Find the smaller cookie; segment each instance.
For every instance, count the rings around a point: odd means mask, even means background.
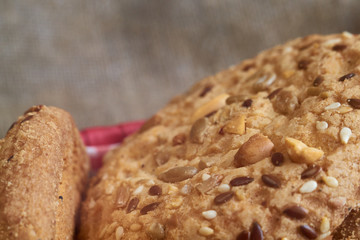
[[[11,126],[4,139],[0,139],[0,239],[43,240],[51,239],[58,240],[73,239],[78,207],[81,201],[81,195],[85,187],[89,165],[81,138],[70,114],[60,109],[53,107],[40,106],[32,107]]]

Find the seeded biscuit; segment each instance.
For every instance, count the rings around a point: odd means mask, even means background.
[[[169,104],[150,119],[137,134],[130,137],[118,148],[107,154],[103,168],[92,181],[83,207],[79,239],[257,239],[329,239],[334,230],[338,229],[333,239],[358,239],[357,236],[344,235],[359,230],[339,230],[343,221],[358,204],[360,179],[359,169],[360,143],[360,37],[346,32],[342,34],[324,36],[314,35],[294,40],[261,53],[256,57],[199,82],[183,95],[174,98]]]
[[[36,106],[31,108],[12,125],[4,139],[0,139],[0,239],[7,240],[13,239],[26,240],[60,240],[73,239],[75,228],[75,223],[81,199],[81,195],[85,187],[89,165],[83,145],[75,125],[70,115],[66,112],[58,108],[42,106]]]

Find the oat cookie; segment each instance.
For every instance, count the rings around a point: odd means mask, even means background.
[[[333,232],[356,207],[360,198],[360,176],[359,171],[360,139],[360,36],[346,33],[327,36],[314,35],[294,40],[261,53],[256,57],[201,81],[184,94],[173,99],[169,104],[150,119],[139,132],[126,140],[123,145],[107,154],[103,168],[92,181],[85,201],[82,206],[83,211],[79,239],[86,239],[263,239],[329,239]],[[358,239],[357,229],[343,231],[338,229],[333,239]],[[352,224],[353,228],[358,228],[359,224]]]
[[[73,239],[75,227],[75,222],[81,199],[81,194],[85,187],[89,163],[78,131],[70,115],[63,110],[53,107],[40,106],[33,106],[11,126],[4,139],[0,139],[0,239],[5,240],[15,239],[24,240],[60,240]]]

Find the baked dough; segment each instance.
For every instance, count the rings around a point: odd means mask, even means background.
[[[346,33],[326,36],[314,35],[294,40],[261,53],[256,57],[199,82],[183,95],[174,98],[169,104],[150,119],[138,133],[129,138],[118,148],[107,154],[104,165],[96,177],[92,180],[84,203],[79,239],[271,239],[329,239],[334,230],[340,225],[352,209],[356,208],[360,198],[360,176],[359,172],[360,140],[360,36]],[[356,231],[352,229],[334,239],[360,239],[350,235]]]
[[[73,239],[76,219],[82,194],[86,183],[89,164],[79,133],[70,115],[63,110],[53,107],[40,106],[33,106],[11,126],[5,138],[0,140],[0,239],[39,240],[58,240]]]

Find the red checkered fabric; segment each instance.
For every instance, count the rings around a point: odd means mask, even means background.
[[[88,128],[81,131],[81,136],[86,146],[86,150],[90,158],[92,170],[96,170],[101,167],[102,163],[102,158],[106,152],[119,145],[125,138],[133,133],[139,129],[145,121],[137,121],[133,122],[122,123],[114,126],[98,127]]]

